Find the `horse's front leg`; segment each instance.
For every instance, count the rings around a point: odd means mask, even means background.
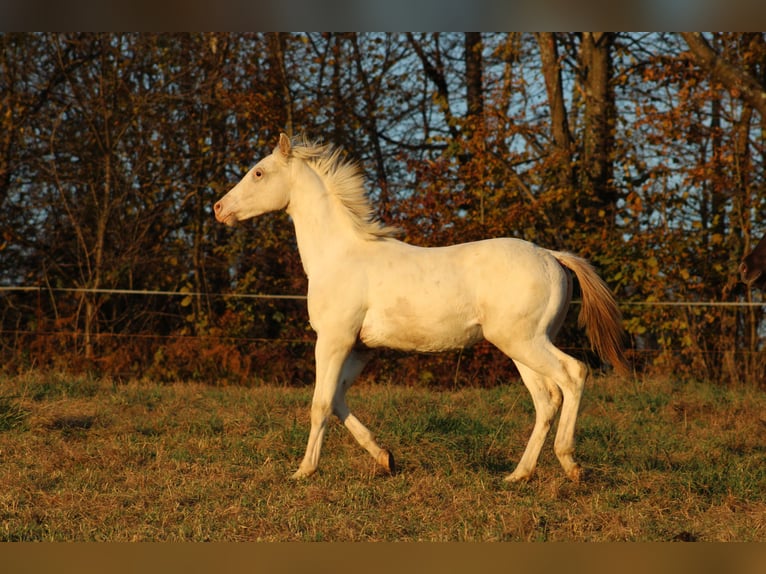
[[[298,469],[294,474],[292,478],[301,478],[313,474],[317,469],[322,445],[326,431],[329,418],[333,410],[333,404],[339,389],[340,373],[353,345],[353,341],[345,343],[318,335],[315,351],[316,373],[316,379],[311,408],[311,426],[305,455]]]
[[[359,444],[368,451],[378,464],[387,472],[393,474],[395,470],[394,458],[390,452],[380,447],[375,440],[371,432],[350,412],[345,399],[345,393],[361,372],[371,357],[371,352],[354,350],[347,358],[343,366],[333,405],[333,410],[340,420],[352,434]]]

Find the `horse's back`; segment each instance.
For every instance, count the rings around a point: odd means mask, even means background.
[[[544,316],[558,313],[567,295],[567,276],[550,252],[526,241],[510,238],[501,238],[435,248],[424,248],[396,242],[381,245],[377,256],[368,255],[364,321],[360,333],[360,340],[369,345],[428,351],[438,351],[469,346],[484,338],[484,326],[501,322],[508,328],[514,328],[507,323],[522,321],[531,324],[550,320]]]

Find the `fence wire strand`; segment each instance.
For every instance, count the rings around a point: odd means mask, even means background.
[[[285,294],[239,293],[227,293],[156,290],[119,289],[103,288],[70,288],[60,287],[52,288],[39,286],[0,286],[0,292],[32,292],[36,291],[47,292],[138,295],[143,296],[194,297],[212,297],[275,300],[307,300],[307,295]],[[647,300],[643,301],[617,301],[618,307],[647,306],[714,307],[758,307],[766,305],[766,301],[670,301]],[[581,300],[573,300],[571,304],[580,304]]]

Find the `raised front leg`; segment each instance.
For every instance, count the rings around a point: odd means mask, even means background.
[[[348,352],[343,360],[339,369],[336,366],[337,358],[344,354],[339,350],[341,346],[333,348],[324,341],[320,344],[318,340],[316,353],[317,357],[317,381],[311,408],[311,428],[306,453],[300,467],[293,477],[300,478],[312,474],[317,468],[322,444],[330,414],[335,414],[352,434],[360,445],[368,451],[381,467],[391,474],[395,471],[395,463],[392,455],[377,444],[371,432],[350,412],[345,399],[345,393],[364,368],[370,357],[370,353],[354,351]]]
[[[345,392],[350,387],[361,372],[371,356],[370,352],[353,351],[345,361],[334,401],[333,411],[344,424],[361,446],[366,449],[381,467],[389,473],[395,473],[395,464],[392,454],[378,445],[370,431],[350,412],[345,399]]]

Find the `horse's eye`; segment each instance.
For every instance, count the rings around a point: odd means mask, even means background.
[[[254,176],[256,179],[260,179],[263,175],[263,171],[260,169],[256,169],[254,172]]]

